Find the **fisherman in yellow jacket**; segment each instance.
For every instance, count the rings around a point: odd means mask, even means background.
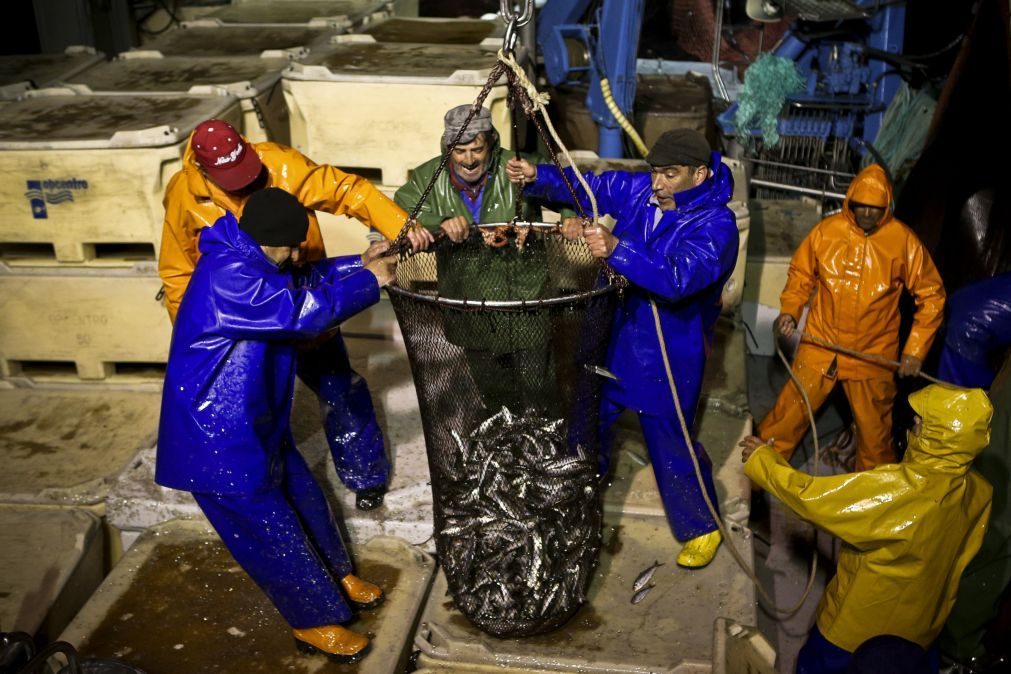
[[[193,132],[183,157],[183,166],[169,181],[164,198],[165,216],[159,258],[159,271],[163,284],[166,307],[173,321],[199,256],[197,242],[201,231],[229,212],[239,219],[250,195],[267,187],[277,187],[296,197],[306,209],[310,225],[299,258],[312,263],[326,256],[315,210],[354,217],[392,240],[398,235],[407,219],[407,214],[366,179],[331,166],[316,164],[293,148],[270,142],[250,143],[226,121],[213,119],[199,123]],[[356,492],[356,507],[366,511],[381,505],[391,470],[366,383],[351,367],[343,341],[338,332],[321,343],[300,350],[298,376],[318,395],[325,432],[338,476],[347,487]],[[407,234],[414,250],[423,249],[434,239],[428,231],[418,227]]]
[[[992,406],[982,389],[952,389],[933,384],[908,396],[916,417],[908,439],[908,447],[901,463],[880,465],[868,471],[814,478],[791,467],[774,448],[752,435],[743,441],[744,474],[803,518],[843,541],[835,577],[828,584],[817,611],[817,621],[798,657],[797,674],[843,674],[854,650],[869,638],[885,634],[901,637],[929,649],[938,635],[954,603],[961,573],[980,547],[990,515],[992,486],[970,468],[973,460],[989,442]]]
[[[853,412],[857,436],[856,469],[861,471],[896,460],[890,425],[896,386],[893,371],[888,366],[825,348],[818,340],[893,361],[899,360],[899,301],[903,288],[912,295],[917,305],[912,327],[902,351],[899,376],[917,375],[943,317],[945,290],[940,276],[928,252],[910,228],[892,215],[892,188],[883,168],[874,163],[862,170],[850,184],[841,212],[821,220],[803,241],[790,262],[787,284],[781,295],[781,311],[773,330],[787,338],[795,332],[804,306],[810,304],[805,330],[814,340],[802,339],[792,368],[816,411],[840,382]],[[782,390],[774,406],[757,427],[757,434],[788,459],[808,428],[807,409],[797,388],[791,379]]]

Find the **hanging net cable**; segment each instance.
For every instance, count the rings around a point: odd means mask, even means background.
[[[431,479],[435,549],[455,607],[481,630],[503,638],[545,633],[563,624],[584,604],[600,553],[603,516],[598,469],[602,447],[598,419],[610,328],[623,278],[591,254],[584,239],[566,240],[557,224],[538,223],[540,203],[512,184],[519,197],[487,206],[508,223],[476,223],[462,242],[439,235],[427,250],[411,252],[408,231],[423,224],[433,229],[446,212],[446,191],[435,186],[442,171],[451,171],[450,156],[495,85],[506,79],[513,109],[532,119],[584,223],[597,221],[596,199],[558,138],[544,109],[547,98],[537,93],[510,52],[501,52],[462,127],[450,141],[389,252],[400,256],[395,281],[386,288],[403,334],[418,397]],[[487,170],[485,200],[505,184],[503,166],[492,163]],[[580,187],[562,167],[556,146],[569,162]]]

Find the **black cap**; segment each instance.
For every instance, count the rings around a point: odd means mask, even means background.
[[[273,187],[257,191],[247,200],[238,226],[253,238],[259,246],[297,246],[306,239],[309,223],[306,209],[294,196],[281,189]]]
[[[653,166],[708,166],[711,158],[711,148],[705,137],[700,133],[694,130],[686,128],[679,128],[665,131],[656,141],[646,157],[646,161]]]

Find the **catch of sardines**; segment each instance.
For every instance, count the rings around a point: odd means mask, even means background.
[[[504,408],[480,424],[467,438],[453,431],[457,452],[442,468],[438,501],[443,516],[437,544],[453,597],[459,609],[481,628],[494,634],[515,636],[553,629],[567,619],[582,604],[597,557],[601,535],[601,518],[596,479],[596,462],[580,444],[571,451],[563,433],[563,422],[535,416],[518,416]]]

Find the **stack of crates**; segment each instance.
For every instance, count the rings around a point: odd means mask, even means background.
[[[154,366],[157,371],[166,360],[171,329],[166,312],[158,298],[161,285],[155,264],[163,219],[162,199],[167,182],[179,168],[190,132],[203,119],[216,116],[240,124],[239,102],[234,96],[219,94],[80,94],[70,89],[42,89],[0,108],[0,215],[0,375],[39,378],[46,374],[74,380],[109,380]]]

